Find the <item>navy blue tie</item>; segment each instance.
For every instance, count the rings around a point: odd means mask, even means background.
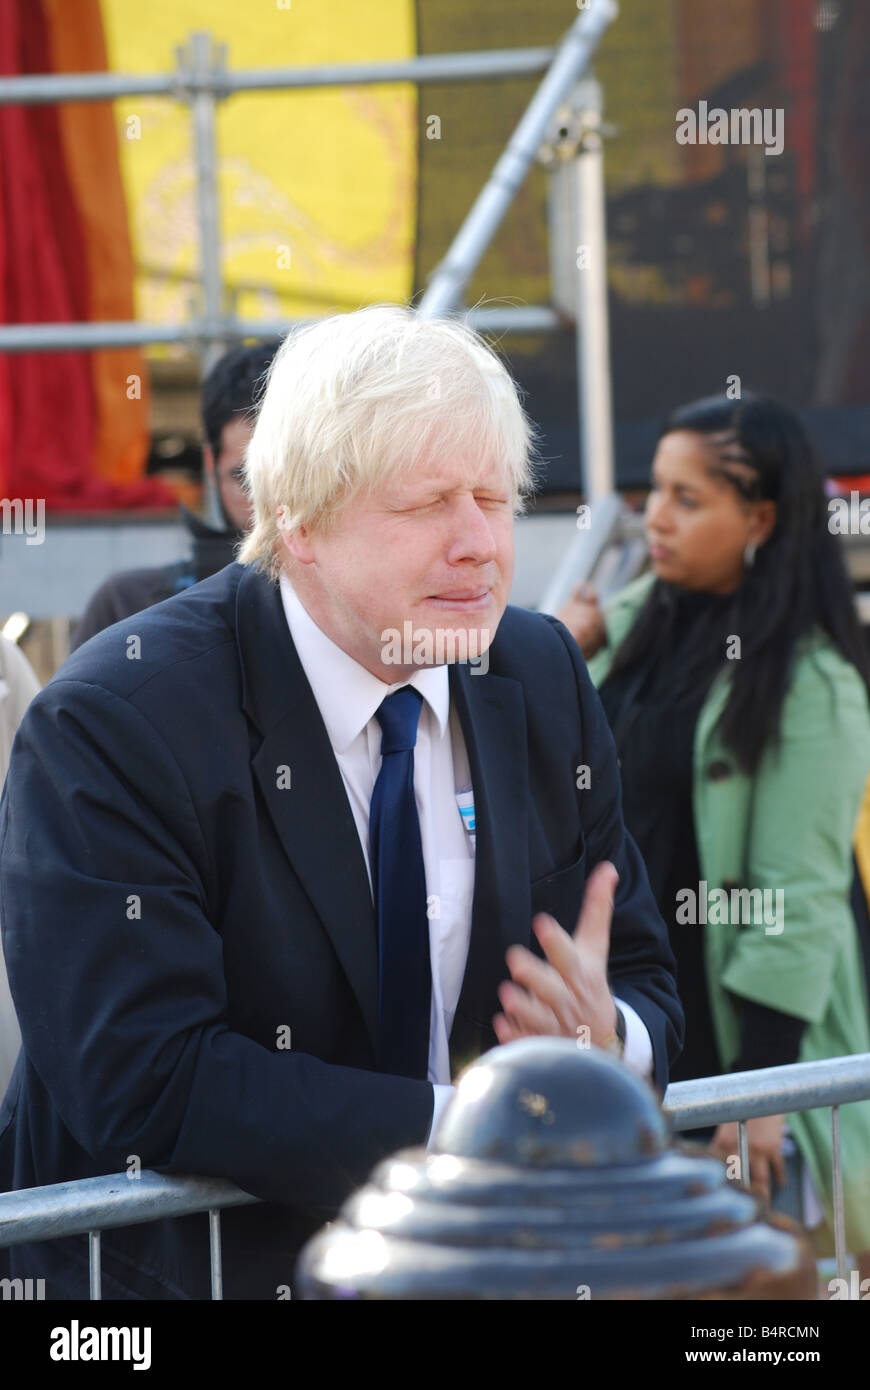
[[[431,1005],[431,975],[425,871],[414,791],[414,755],[422,698],[414,688],[406,686],[386,698],[375,713],[383,732],[381,746],[382,762],[370,802],[370,854],[374,901],[378,925],[379,975],[379,1070],[427,1080]]]

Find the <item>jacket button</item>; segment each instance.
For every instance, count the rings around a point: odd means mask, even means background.
[[[710,780],[715,781],[723,780],[732,774],[732,769],[730,764],[723,760],[716,760],[709,764],[707,771],[707,775]]]

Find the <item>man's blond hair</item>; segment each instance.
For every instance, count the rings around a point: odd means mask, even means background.
[[[271,366],[245,462],[245,487],[252,503],[252,525],[239,550],[238,561],[261,568],[277,583],[282,563],[281,529],[290,531],[302,525],[327,531],[343,502],[412,467],[430,452],[469,459],[475,466],[494,460],[504,467],[515,511],[522,511],[535,482],[530,454],[532,430],[521,406],[516,385],[500,359],[466,323],[458,319],[423,320],[403,305],[379,305],[327,318],[291,331],[280,347]]]

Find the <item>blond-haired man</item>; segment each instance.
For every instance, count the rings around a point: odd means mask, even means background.
[[[225,1176],[266,1203],[223,1213],[224,1296],[272,1298],[291,1286],[299,1246],[386,1153],[428,1140],[459,1068],[490,1045],[529,1033],[559,1033],[609,1048],[663,1088],[683,1030],[667,939],[638,854],[622,824],[613,744],[578,648],[558,621],[509,607],[513,516],[530,489],[529,427],[504,365],[459,321],[423,322],[400,306],[377,306],[295,331],[275,358],[245,464],[255,520],[236,563],[182,594],[102,633],[64,665],[25,718],[0,813],[0,913],[24,1040],[23,1066],[0,1123],[0,1177],[19,1187],[125,1168],[133,1154],[145,1168]],[[103,1237],[104,1297],[208,1297],[208,1268],[200,1218]],[[12,1256],[16,1275],[37,1269],[63,1298],[87,1289],[86,1256],[72,1241],[49,1269],[44,1246]]]

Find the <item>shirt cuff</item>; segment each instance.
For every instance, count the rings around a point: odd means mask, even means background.
[[[425,1147],[430,1148],[442,1113],[455,1093],[455,1086],[432,1083],[434,1096],[433,1117],[429,1135]]]
[[[647,1029],[641,1018],[632,1007],[617,996],[613,996],[625,1019],[626,1034],[622,1061],[627,1067],[644,1080],[651,1080],[653,1073],[653,1056],[651,1040]]]

